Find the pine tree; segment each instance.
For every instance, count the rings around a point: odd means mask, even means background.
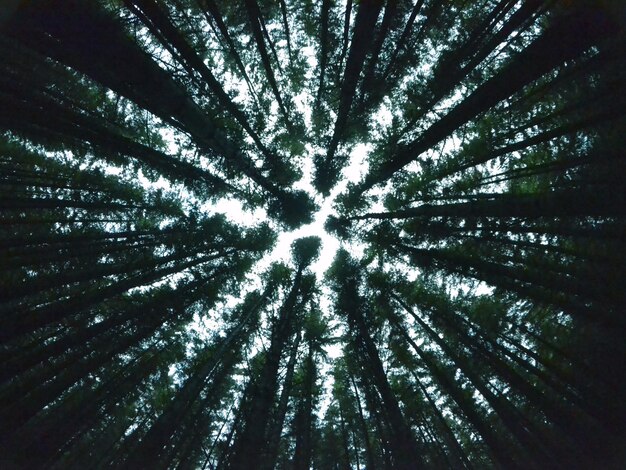
[[[2,468],[321,469],[622,468],[626,435],[624,345],[626,205],[625,162],[626,8],[618,1],[491,0],[229,1],[215,0],[29,0],[9,3],[0,15],[0,460]],[[317,208],[332,206],[321,237],[309,233],[321,223]],[[326,241],[332,236],[340,247],[334,255]],[[294,240],[288,254],[283,240]]]

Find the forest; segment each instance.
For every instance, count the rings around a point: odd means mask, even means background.
[[[469,469],[621,469],[626,457],[626,1],[605,0],[9,0],[0,7],[0,469],[350,470]]]

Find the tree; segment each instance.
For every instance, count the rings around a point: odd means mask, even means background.
[[[625,325],[625,165],[626,6],[614,1],[477,0],[244,1],[200,0],[27,0],[10,3],[0,14],[0,459],[3,468],[308,469],[622,468],[626,420]],[[327,234],[312,234],[324,222]]]

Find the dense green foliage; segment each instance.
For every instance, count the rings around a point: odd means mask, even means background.
[[[24,0],[5,3],[0,26],[0,468],[255,469],[619,468],[626,459],[626,288],[626,7],[622,1],[562,0]],[[314,274],[315,262],[329,253],[316,236],[298,238],[292,245],[290,262],[267,261],[279,235],[311,223],[325,197],[336,198],[325,228],[342,242],[325,276]],[[363,151],[366,173],[359,178],[346,170]],[[220,206],[244,208],[247,220],[238,222]]]

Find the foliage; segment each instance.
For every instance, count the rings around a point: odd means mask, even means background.
[[[0,462],[7,468],[346,469],[473,468],[621,468],[626,437],[625,248],[626,45],[623,2],[376,0],[311,1],[223,0],[49,0],[12,2],[0,19]],[[273,262],[283,238],[313,227],[319,203],[332,196],[333,211],[324,224],[328,233],[297,238],[291,245],[289,261]],[[328,258],[327,234],[341,245],[324,277],[313,271]],[[225,206],[245,209],[239,221]],[[351,173],[356,166],[366,170],[362,178]]]

